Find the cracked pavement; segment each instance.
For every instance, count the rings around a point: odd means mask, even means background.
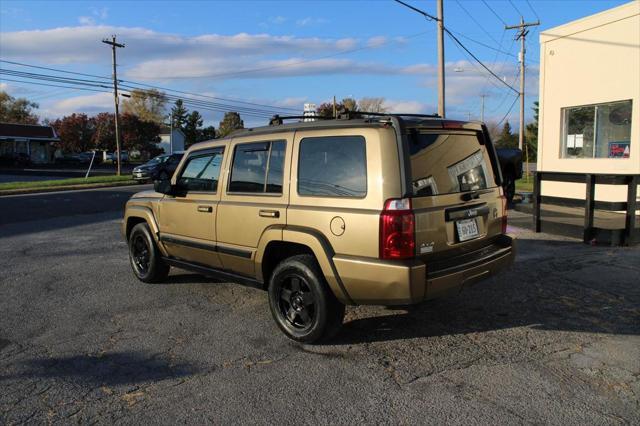
[[[486,424],[490,423],[607,424],[640,424],[640,248],[591,247],[574,240],[512,228],[519,238],[517,262],[511,270],[452,297],[409,307],[349,307],[343,329],[329,345],[298,345],[284,338],[271,318],[265,291],[217,281],[175,269],[165,284],[142,284],[133,277],[118,227],[121,204],[130,190],[85,191],[83,196],[66,196],[73,211],[43,210],[41,216],[0,213],[0,424],[43,423],[239,423],[322,424],[381,423]],[[77,208],[77,197],[89,203],[95,197],[111,199],[102,213]],[[0,199],[2,208],[19,208],[21,201]],[[23,200],[38,208],[37,195]],[[514,212],[514,223],[525,217]]]

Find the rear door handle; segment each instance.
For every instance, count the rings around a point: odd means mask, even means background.
[[[280,214],[280,212],[276,210],[261,210],[259,211],[259,215],[260,217],[279,218]]]
[[[199,211],[197,212],[210,213],[213,211],[213,208],[210,206],[198,206],[197,210]]]

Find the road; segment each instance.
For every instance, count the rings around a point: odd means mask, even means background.
[[[519,259],[510,271],[453,297],[408,308],[349,307],[344,327],[331,344],[315,346],[293,344],[280,333],[270,316],[265,292],[174,270],[167,283],[151,285],[137,282],[129,269],[126,246],[119,234],[118,223],[125,198],[138,188],[120,188],[0,199],[0,423],[213,423],[343,424],[366,423],[496,424],[500,423],[603,424],[640,424],[640,248],[589,247],[573,240],[511,228],[519,237]]]

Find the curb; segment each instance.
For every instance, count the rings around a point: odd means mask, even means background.
[[[3,196],[31,194],[54,192],[75,190],[88,189],[102,188],[126,186],[139,186],[140,184],[134,181],[125,181],[121,182],[113,182],[89,184],[81,184],[33,188],[5,190],[0,190],[0,197]]]

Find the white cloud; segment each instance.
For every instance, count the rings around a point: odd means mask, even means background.
[[[292,55],[301,54],[307,55],[351,49],[358,44],[358,40],[351,38],[336,39],[311,37],[277,36],[266,34],[253,34],[241,33],[233,35],[206,34],[192,37],[158,32],[144,28],[126,27],[117,27],[102,25],[87,25],[76,27],[65,27],[43,30],[35,30],[0,33],[3,49],[3,57],[52,63],[80,62],[84,63],[109,62],[110,58],[104,49],[98,48],[100,42],[105,36],[116,34],[119,40],[126,44],[126,48],[120,50],[119,55],[123,63],[168,58],[176,59],[206,57],[234,57],[252,55],[260,56],[282,54]]]
[[[107,111],[111,112],[114,108],[113,101],[113,95],[109,93],[95,93],[97,94],[83,95],[51,102],[41,106],[39,114],[43,117],[55,118],[74,113],[86,113],[90,115]]]
[[[92,14],[101,20],[104,20],[108,18],[108,9],[107,7],[103,7],[101,8],[92,8],[91,10]]]
[[[80,16],[78,19],[78,21],[81,25],[86,26],[91,26],[96,24],[94,23],[96,23],[94,18],[89,16]]]
[[[387,37],[383,36],[376,36],[368,39],[366,44],[368,48],[369,47],[374,48],[379,47],[387,43],[388,43],[388,41]]]
[[[388,110],[391,113],[421,114],[419,113],[430,114],[435,112],[438,110],[434,106],[413,100],[385,100],[384,105]]]
[[[301,19],[296,20],[296,26],[300,27],[304,27],[314,25],[318,25],[325,24],[329,22],[327,19],[321,18],[306,17]]]

